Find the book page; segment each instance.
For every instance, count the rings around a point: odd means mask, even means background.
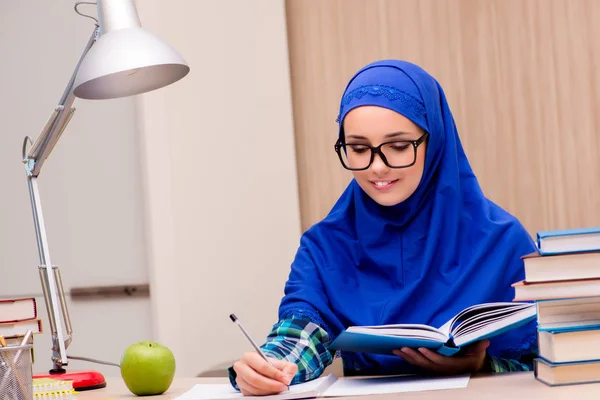
[[[466,308],[460,312],[443,326],[444,328],[449,330],[455,337],[462,324],[468,324],[475,320],[485,320],[495,315],[508,313],[532,306],[528,303],[504,302],[498,302],[494,303],[484,303],[471,306]]]
[[[487,325],[500,320],[509,318],[511,315],[523,312],[526,308],[524,307],[519,308],[499,310],[479,315],[474,315],[465,320],[457,321],[455,326],[452,330],[453,334],[455,337],[473,330],[478,329],[482,326]]]
[[[482,323],[477,327],[458,334],[456,336],[454,341],[457,346],[462,346],[476,341],[495,336],[526,323],[535,318],[537,314],[536,306],[525,308],[518,312],[507,315],[505,318],[492,319],[486,323]]]
[[[349,327],[348,332],[359,333],[374,335],[384,335],[397,336],[427,340],[435,340],[443,343],[447,340],[447,336],[436,330],[436,331],[419,329],[394,328],[390,327],[384,328],[352,327]]]
[[[374,378],[358,378],[354,379],[340,378],[328,389],[321,396],[326,397],[359,396],[409,392],[467,388],[470,375],[462,375],[454,377],[429,377],[407,376],[384,377]]]
[[[389,324],[391,325],[369,326],[352,326],[347,329],[348,332],[363,333],[373,335],[390,335],[434,340],[444,342],[448,339],[448,336],[446,335],[438,329],[427,325],[417,324]]]

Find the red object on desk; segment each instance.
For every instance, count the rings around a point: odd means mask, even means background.
[[[94,371],[76,371],[72,372],[58,372],[46,374],[34,374],[33,378],[47,378],[65,381],[73,381],[73,389],[77,391],[81,391],[97,389],[106,387],[106,382],[104,377],[100,372]]]

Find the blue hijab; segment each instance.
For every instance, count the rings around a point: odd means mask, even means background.
[[[391,207],[382,206],[372,200],[353,179],[326,218],[303,233],[279,310],[279,317],[305,317],[324,328],[333,339],[348,326],[402,323],[418,323],[439,327],[462,309],[477,303],[514,300],[512,284],[525,278],[521,256],[535,251],[535,243],[517,219],[485,197],[464,153],[444,92],[438,82],[421,68],[411,63],[393,60],[383,60],[365,66],[351,79],[342,97],[338,119],[340,138],[344,136],[343,121],[349,111],[360,106],[379,106],[398,112],[429,133],[423,176],[417,189],[406,201]],[[488,354],[515,359],[536,350],[535,320],[528,324],[491,339]],[[414,370],[400,358],[393,356],[343,352],[345,374],[399,373]]]

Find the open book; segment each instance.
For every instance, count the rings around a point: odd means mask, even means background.
[[[374,326],[351,326],[340,334],[331,345],[330,349],[357,352],[387,354],[393,354],[393,350],[405,347],[423,347],[432,349],[443,355],[449,356],[458,352],[462,347],[477,341],[495,336],[525,324],[536,317],[536,303],[499,302],[501,303],[488,303],[476,305],[466,308],[439,328],[417,324],[401,324]]]

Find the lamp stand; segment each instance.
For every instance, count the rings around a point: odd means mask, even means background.
[[[105,387],[106,383],[103,375],[96,371],[80,371],[67,373],[64,367],[68,365],[66,350],[72,341],[72,328],[61,277],[59,269],[51,261],[44,219],[41,204],[37,179],[42,165],[67,125],[75,110],[71,107],[75,98],[73,94],[73,84],[81,62],[96,40],[98,33],[97,25],[65,90],[59,104],[55,109],[43,130],[27,155],[26,148],[29,138],[25,139],[23,146],[23,161],[25,165],[40,262],[39,271],[52,338],[52,354],[51,358],[53,366],[48,375],[34,375],[34,378],[45,377],[61,380],[72,380],[74,389],[78,391]]]

